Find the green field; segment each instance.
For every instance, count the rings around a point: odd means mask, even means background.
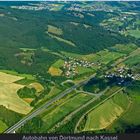
[[[71,112],[75,110],[75,109],[79,107],[83,104],[85,103],[93,97],[94,96],[92,96],[85,94],[82,93],[78,94],[75,96],[65,101],[65,102],[58,106],[50,112],[50,113],[43,117],[43,121],[45,122],[46,129],[49,128],[54,125],[59,121],[62,119]]]
[[[22,119],[30,114],[38,112],[34,117],[27,120],[28,121],[15,131],[17,133],[59,133],[59,130],[64,133],[99,133],[112,132],[116,133],[121,132],[125,133],[126,128],[133,126],[136,130],[140,132],[140,72],[140,10],[138,2],[89,2],[85,1],[81,2],[72,2],[56,1],[54,2],[32,2],[14,3],[0,2],[0,132],[12,126]],[[38,111],[39,108],[43,108],[41,112]]]
[[[128,125],[132,125],[130,124],[136,125],[140,125],[140,108],[139,110],[140,102],[140,96],[135,96],[135,98],[131,101],[133,102],[129,110],[121,119],[125,121],[123,122],[127,122]]]
[[[0,120],[0,133],[7,129],[7,126],[4,122]]]
[[[115,16],[115,18],[111,18],[102,22],[101,25],[111,25],[111,24],[119,26],[123,25],[123,22],[119,21]]]
[[[128,110],[123,114],[121,118],[120,118],[111,125],[107,130],[112,131],[110,132],[115,132],[116,130],[116,129],[120,131],[124,132],[125,128],[126,130],[128,126],[136,126],[136,127],[140,125],[140,108],[139,110],[140,104],[140,97],[139,90],[140,86],[139,81],[136,86],[135,84],[129,87],[126,91],[126,92],[130,94],[129,95],[131,98],[131,104]]]
[[[64,52],[62,51],[61,53],[69,57],[72,57],[77,59],[81,59],[93,62],[95,62],[100,58],[97,54],[96,56],[96,53],[84,55],[76,53]]]
[[[110,87],[105,93],[106,96],[108,96],[112,94],[116,91],[119,90],[120,87],[116,86],[112,86],[114,87]]]
[[[53,64],[52,65],[53,67],[58,68],[62,67],[64,63],[64,60],[60,59],[58,60]]]
[[[37,105],[45,101],[45,102],[50,100],[60,94],[61,90],[62,91],[59,87],[55,86],[53,87],[52,87],[49,93],[45,95],[45,97],[44,98],[39,100],[36,104]]]
[[[70,46],[76,47],[76,46],[73,42],[62,38],[51,34],[49,32],[48,34],[50,37],[55,39],[61,42],[65,43]]]
[[[125,45],[119,44],[116,45],[111,48],[112,49],[115,51],[126,54],[130,53],[136,49],[137,49],[137,46],[134,44],[127,44]]]
[[[3,129],[1,127],[2,125],[4,130],[6,127],[6,126],[9,127],[13,125],[23,117],[25,116],[23,115],[22,115],[13,111],[8,109],[5,107],[0,105],[0,129]]]
[[[96,71],[90,68],[81,67],[77,67],[77,69],[76,69],[79,75],[82,74],[87,73],[94,72]]]
[[[92,111],[88,113],[87,118],[86,124],[85,125],[85,129],[84,127],[83,131],[92,131],[99,130],[103,129],[107,127],[111,124],[124,112],[127,107],[129,103],[129,101],[127,97],[128,96],[126,96],[121,93],[119,93],[112,98],[114,99],[110,99]]]
[[[136,55],[136,56],[131,57],[124,62],[125,64],[129,66],[133,66],[137,64],[139,64],[140,60],[140,55]]]
[[[100,62],[104,64],[108,64],[108,63],[117,59],[123,56],[124,56],[124,54],[116,52],[111,52],[107,50],[103,50],[105,51],[101,51],[97,53],[100,57],[99,60]]]
[[[139,110],[140,102],[140,93],[139,91],[140,87],[140,83],[139,81],[137,82],[133,85],[129,87],[129,88],[125,91],[129,93],[129,95],[132,99],[132,105],[131,105],[129,110],[128,111],[122,118],[124,120],[129,124],[133,124],[136,125],[140,124],[140,108]]]
[[[115,95],[112,99],[115,104],[119,105],[122,109],[126,110],[130,101],[128,97],[125,93],[121,92],[119,94]]]
[[[129,34],[134,37],[139,39],[140,37],[140,30],[136,29],[138,30],[129,30],[128,33]]]
[[[115,52],[114,50],[114,52],[107,50],[104,50],[100,51],[96,53],[86,55],[82,55],[74,53],[61,52],[67,56],[79,59],[88,60],[86,61],[96,62],[98,61],[104,64],[107,64],[112,61],[117,59],[118,58],[122,57],[123,56],[125,55],[123,53]]]
[[[58,88],[60,87],[54,87],[56,86],[52,87],[51,91],[48,93],[48,96],[47,94],[45,98],[48,100],[58,95],[61,91],[62,90]]]

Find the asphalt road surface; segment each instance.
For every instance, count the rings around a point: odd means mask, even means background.
[[[58,100],[62,98],[67,95],[75,89],[86,84],[86,82],[87,84],[89,80],[90,82],[90,79],[94,78],[96,74],[91,75],[88,79],[87,79],[77,84],[66,90],[60,94],[44,104],[40,107],[34,111],[30,113],[18,122],[6,130],[4,133],[13,133],[22,126],[28,121],[30,120],[41,113],[45,110],[51,105]]]

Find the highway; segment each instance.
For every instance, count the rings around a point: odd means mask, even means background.
[[[60,122],[59,122],[54,126],[53,127],[51,130],[53,130],[53,129],[58,127],[59,126],[64,125],[64,124],[68,122],[66,121],[69,121],[72,117],[74,115],[81,110],[93,102],[101,97],[109,88],[108,86],[104,91],[101,91],[101,92],[97,94],[91,93],[90,94],[91,96],[91,94],[95,96],[96,97],[94,97],[86,103],[81,106],[69,114]],[[89,94],[89,92],[86,93],[88,94]],[[84,91],[80,91],[82,92]],[[87,92],[84,92],[85,93]]]
[[[90,81],[90,79],[94,78],[96,74],[91,75],[90,77],[83,81],[79,83],[64,91],[60,94],[44,104],[34,111],[30,113],[26,116],[23,118],[18,122],[3,132],[6,133],[13,133],[22,126],[28,121],[30,120],[44,111],[51,105],[58,100],[62,98],[67,95],[75,89],[84,85]]]

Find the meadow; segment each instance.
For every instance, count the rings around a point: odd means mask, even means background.
[[[70,41],[65,39],[52,34],[48,33],[48,35],[52,38],[64,43],[65,43],[69,46],[77,47],[76,46],[72,41]]]
[[[90,68],[82,67],[78,66],[80,67],[76,67],[78,68],[76,69],[78,73],[78,75],[86,73],[90,73],[91,71],[91,73],[96,71],[95,70]]]
[[[127,59],[124,63],[129,66],[133,66],[139,63],[140,61],[140,55],[136,55],[136,56],[131,57]]]
[[[128,54],[135,50],[136,48],[137,50],[137,46],[134,44],[124,44],[126,45],[120,44],[116,44],[116,45],[110,48],[111,49],[117,52],[124,53],[124,54]]]
[[[113,51],[110,51],[106,49],[105,50],[99,51],[100,52],[90,54],[84,55],[73,53],[65,52],[61,52],[61,53],[66,55],[67,56],[75,58],[80,59],[86,60],[92,62],[100,62],[104,64],[108,64],[108,63],[121,57],[125,55],[122,53],[117,52]]]
[[[132,37],[133,36],[138,39],[140,38],[140,30],[136,29],[137,30],[128,30],[128,35],[129,33]]]
[[[62,51],[61,53],[66,56],[71,57],[78,59],[80,59],[89,61],[93,62],[94,60],[95,62],[98,61],[99,57],[99,56],[94,53],[85,55],[76,53],[66,52]]]
[[[62,92],[62,89],[59,88],[59,86],[52,86],[48,94],[47,92],[42,100],[41,98],[39,101],[37,101],[36,105],[39,105],[45,102],[50,100],[58,95]]]
[[[140,124],[140,112],[139,108],[140,102],[140,91],[139,93],[140,85],[140,81],[137,81],[132,84],[134,85],[129,86],[126,90],[126,91],[130,97],[132,101],[132,104],[129,110],[129,111],[121,118],[127,122],[129,123],[127,124],[133,124],[137,125]],[[132,114],[134,115],[131,115]]]
[[[104,129],[114,122],[117,118],[118,119],[121,114],[126,110],[128,105],[129,105],[129,101],[127,97],[128,96],[123,95],[123,93],[119,93],[116,95],[111,99],[110,99],[98,107],[87,114],[87,119],[85,125],[85,129],[84,127],[83,131],[95,131],[99,130]],[[120,100],[121,97],[121,102]]]
[[[91,8],[92,3],[83,2],[83,4],[78,3],[64,3],[60,2],[48,3],[44,10],[38,9],[40,10],[26,10],[10,7],[15,3],[6,3],[4,1],[0,7],[0,70],[0,125],[3,130],[14,124],[31,111],[48,102],[53,98],[62,93],[66,89],[73,85],[72,82],[61,84],[69,79],[77,83],[86,79],[91,75],[95,73],[100,77],[104,77],[104,72],[114,64],[119,58],[122,60],[138,47],[133,44],[139,45],[139,30],[131,28],[130,24],[139,28],[138,4],[134,2],[132,10],[130,3],[123,3],[119,2],[115,3],[94,3]],[[128,122],[128,124],[139,124],[139,113],[140,115],[139,106],[139,95],[131,91],[129,94],[133,94],[131,96],[132,104],[127,113],[124,113],[129,102],[124,93],[120,93],[87,114],[87,119],[84,130],[85,131],[107,128],[115,122],[120,126],[120,121],[118,124],[119,117],[121,116],[123,122]],[[53,127],[63,120],[70,113],[71,113],[89,101],[94,97],[83,93],[76,93],[76,89],[73,94],[69,94],[64,98],[59,100],[52,104],[48,110],[46,109],[43,113],[30,120],[23,127],[24,132],[30,133],[33,132],[48,132],[49,128]],[[71,78],[70,78],[64,76],[62,67],[64,63],[63,58],[70,57],[86,60],[94,63],[92,68],[77,67],[78,74]],[[63,126],[63,132],[74,132],[74,128],[81,116],[98,104],[101,101],[112,94],[118,88],[116,88],[110,90],[99,99],[80,111],[70,120],[68,125]],[[132,68],[139,67],[139,54],[137,49],[125,62],[123,61],[124,66]],[[87,84],[87,90],[95,91],[97,93],[102,90],[107,86],[103,79],[100,80],[88,86]],[[29,2],[31,3],[25,2],[27,5],[36,6],[40,3]],[[25,91],[18,95],[18,90],[25,87]],[[14,5],[20,6],[19,2]],[[94,126],[94,121],[96,126]]]
[[[85,103],[93,97],[93,96],[88,95],[83,93],[80,93],[71,98],[67,100],[66,101],[55,108],[49,113],[45,116],[44,115],[43,120],[45,123],[45,127],[46,125],[45,129],[47,129],[51,127],[57,123],[57,122],[61,120],[67,115],[71,112],[73,111],[80,106]]]
[[[123,56],[124,56],[124,54],[116,52],[111,52],[107,50],[104,50],[97,53],[97,55],[101,56],[99,57],[99,61],[104,64],[108,64],[108,63],[117,59]]]
[[[3,131],[7,129],[7,125],[2,121],[0,119],[0,133],[4,132]]]
[[[61,89],[59,87],[55,86],[51,88],[50,92],[46,95],[45,99],[49,100],[58,95],[61,91]]]
[[[131,98],[131,103],[128,110],[122,115],[122,117],[117,120],[111,125],[107,128],[107,132],[116,132],[116,130],[119,132],[126,132],[128,128],[132,127],[132,131],[134,126],[136,126],[136,127],[140,125],[140,112],[139,108],[140,104],[140,97],[139,90],[140,86],[139,81],[134,83],[132,84],[134,85],[129,86],[126,90],[126,92],[129,96],[130,100]],[[125,104],[126,104],[125,100],[124,103]],[[131,129],[130,130],[131,132]]]
[[[0,105],[0,120],[1,122],[0,123],[3,125],[0,125],[1,132],[3,128],[3,130],[6,129],[6,126],[9,127],[13,125],[23,117],[24,117],[24,115],[19,113],[13,112],[15,111],[10,110],[5,107]]]

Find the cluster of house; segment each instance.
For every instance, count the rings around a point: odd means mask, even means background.
[[[35,4],[36,3],[32,4],[34,3],[31,3],[28,5],[15,6],[11,6],[11,8],[15,9],[26,10],[32,10],[36,11],[48,9],[49,10],[52,8],[54,8],[54,5],[50,3],[46,2],[39,2],[41,3],[37,3]]]
[[[138,73],[134,75],[134,79],[136,80],[140,80],[140,73]]]
[[[113,81],[111,82],[114,82],[118,84],[119,85],[121,85],[131,81],[131,80],[135,79],[135,78],[131,70],[132,69],[124,68],[120,68],[115,71],[110,73],[107,73],[105,76],[105,78],[109,78],[108,79]]]
[[[76,75],[77,73],[78,75],[77,67],[81,67],[90,68],[94,65],[94,63],[83,60],[76,59],[71,57],[70,57],[66,59],[63,66],[63,69],[65,76],[70,77],[72,77]]]
[[[122,13],[122,14],[110,20],[113,20],[114,22],[115,23],[116,20],[116,23],[118,22],[120,24],[114,24],[113,25],[110,21],[109,24],[103,24],[103,25],[107,30],[112,31],[117,31],[121,33],[125,33],[127,30],[132,29],[139,29],[140,28],[138,24],[137,23],[133,21],[133,16],[135,16],[130,14],[124,13]]]
[[[47,9],[47,7],[42,6],[44,5],[36,6],[29,6],[31,5],[27,6],[29,5],[25,6],[27,5],[24,5],[20,6],[12,6],[10,7],[14,9],[25,10],[32,10],[37,11]]]
[[[73,11],[81,12],[86,11],[100,11],[113,12],[113,10],[110,6],[102,4],[92,4],[85,6],[81,6],[81,4],[75,3],[71,5],[68,9],[68,10]]]

